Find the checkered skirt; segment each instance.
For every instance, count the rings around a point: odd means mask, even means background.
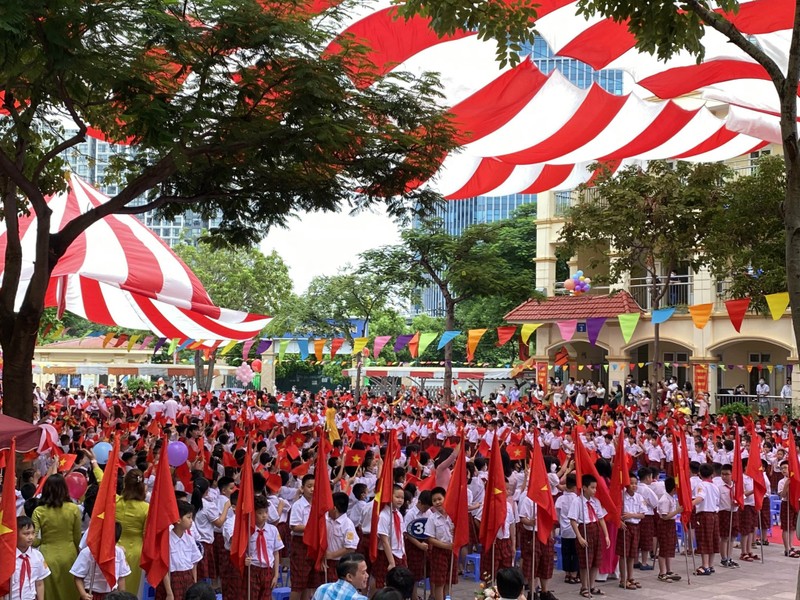
[[[697,512],[698,522],[698,526],[696,532],[696,552],[699,554],[714,554],[719,552],[719,548],[720,532],[718,515],[714,512]]]
[[[599,568],[602,561],[602,556],[601,541],[600,537],[602,532],[597,522],[586,524],[585,537],[587,544],[585,548],[578,543],[576,547],[580,569]],[[582,536],[584,533],[584,525],[580,523],[579,527]]]
[[[535,539],[536,549],[535,575],[543,580],[548,580],[553,577],[554,565],[554,552],[555,544],[552,538],[548,539],[547,544],[543,544],[538,538]]]
[[[169,573],[172,592],[175,599],[183,599],[188,588],[192,586],[195,582],[192,570],[185,571],[177,571]],[[165,587],[163,581],[156,587],[155,600],[166,600],[167,596]]]
[[[739,533],[739,511],[733,512],[725,510],[720,510],[718,513],[719,529],[721,537],[726,538],[730,536],[735,538]]]
[[[658,555],[662,558],[674,558],[677,541],[677,536],[676,523],[674,519],[665,519],[659,518],[656,524],[656,535],[658,543]]]
[[[739,532],[743,535],[747,535],[754,532],[757,522],[757,514],[754,506],[745,505],[743,509],[739,511]]]
[[[250,574],[250,600],[270,600],[272,587],[273,569],[269,567],[259,567],[251,566],[249,570]],[[246,588],[244,596],[246,597]]]
[[[201,560],[197,564],[197,576],[198,580],[203,579],[214,579],[217,577],[217,573],[214,549],[214,544],[210,543],[202,542],[203,551]]]
[[[653,551],[653,539],[655,536],[656,515],[645,515],[645,517],[640,521],[639,528],[638,549],[644,551]]]
[[[783,531],[790,531],[794,530],[797,517],[797,513],[786,500],[782,500],[781,503],[779,516],[780,520],[780,526]],[[768,500],[765,496],[765,504],[769,504]],[[788,513],[788,521],[787,518],[787,511]]]
[[[431,559],[431,564],[429,576],[431,585],[446,585],[448,582],[448,570],[450,570],[449,584],[458,584],[458,573],[457,568],[458,562],[455,558],[452,551],[436,547],[432,547],[430,551]],[[450,567],[452,563],[452,570]]]
[[[639,547],[640,523],[626,523],[625,529],[621,528],[617,532],[615,553],[618,556],[634,557]]]
[[[517,529],[517,533],[522,561],[522,571],[526,580],[529,580],[533,569],[533,542],[535,533],[520,525]]]
[[[319,582],[319,577],[314,567],[314,557],[309,553],[308,548],[303,541],[302,536],[294,536],[290,558],[291,588],[292,592],[301,592],[306,589],[312,589],[318,586]]]
[[[419,581],[427,577],[426,569],[425,568],[427,560],[427,553],[409,542],[406,542],[406,552],[408,563],[408,567],[414,577],[415,581]]]

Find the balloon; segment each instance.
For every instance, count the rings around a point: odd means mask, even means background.
[[[177,441],[169,443],[167,447],[167,455],[170,466],[174,467],[178,467],[184,464],[188,458],[188,448],[183,442]]]
[[[252,361],[251,367],[253,371],[260,372],[262,369],[262,362],[260,359],[256,359]]]
[[[80,499],[86,492],[88,485],[87,479],[79,473],[75,472],[70,472],[65,478],[66,483],[70,497],[75,500]]]
[[[579,279],[579,281],[583,282],[585,279],[585,277],[584,276],[580,276]]]
[[[570,290],[570,291],[575,290],[576,283],[573,279],[569,279],[564,282],[564,285],[565,289]]]
[[[93,451],[96,459],[99,464],[108,464],[109,454],[113,449],[112,445],[106,442],[100,442],[95,446]]]
[[[40,442],[37,450],[40,454],[45,452],[45,449],[49,449],[52,445],[59,445],[60,437],[54,426],[49,424],[43,424],[38,426],[42,431],[40,437]]]
[[[576,273],[577,276],[580,277],[584,275],[584,274],[582,270],[578,270]]]
[[[589,277],[585,277],[584,279],[585,283],[590,284],[591,284],[591,279]]]

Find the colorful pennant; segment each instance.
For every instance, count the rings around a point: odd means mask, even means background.
[[[778,320],[782,317],[789,305],[790,300],[788,292],[783,292],[774,294],[766,295],[765,297],[773,320]]]
[[[327,341],[326,339],[314,339],[314,351],[318,362],[323,360],[324,347]]]
[[[430,344],[440,335],[436,332],[424,332],[420,334],[419,340],[418,351],[418,355],[422,355]]]
[[[725,305],[730,321],[737,332],[741,332],[741,326],[745,315],[750,303],[750,298],[744,298],[740,299],[734,299],[725,301]]]
[[[437,349],[440,350],[442,349],[461,333],[461,331],[445,331],[440,339],[438,343]]]
[[[476,348],[482,336],[486,333],[487,329],[472,329],[468,331],[467,350],[467,362],[472,362]]]
[[[626,313],[618,315],[618,319],[620,326],[621,333],[626,344],[629,343],[640,319],[640,312],[634,312],[632,313]]]
[[[521,338],[523,343],[527,344],[531,334],[535,332],[543,323],[530,323],[528,324],[523,324],[521,328]]]
[[[497,333],[498,341],[496,345],[498,347],[505,345],[514,335],[516,331],[517,327],[515,326],[501,326],[497,328]]]
[[[577,320],[573,319],[573,320],[558,321],[557,324],[560,334],[564,341],[569,342],[573,337],[577,328]]]
[[[667,307],[669,308],[664,308],[653,310],[651,316],[651,321],[654,325],[663,323],[670,319],[674,314],[677,308],[673,307]]]
[[[592,318],[588,318],[586,321],[587,336],[590,343],[593,347],[595,345],[601,330],[607,319],[604,317],[596,317]]]
[[[695,327],[702,330],[707,324],[713,311],[713,303],[708,303],[706,304],[701,304],[689,306],[688,309]]]

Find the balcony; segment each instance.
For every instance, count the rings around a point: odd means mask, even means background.
[[[587,188],[582,190],[577,189],[565,191],[560,191],[555,193],[554,217],[561,218],[566,217],[567,211],[575,206],[583,199],[587,201],[598,203],[606,203],[606,201],[600,197],[596,188]]]
[[[676,306],[687,306],[693,304],[694,292],[694,274],[680,275],[670,283],[666,293],[659,303],[659,307]],[[652,310],[651,292],[652,288],[652,279],[648,277],[630,278],[628,290],[631,295],[642,308],[647,311]],[[661,285],[667,280],[668,276],[661,276],[660,281]]]

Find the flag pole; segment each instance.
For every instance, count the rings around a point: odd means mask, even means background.
[[[759,545],[760,549],[761,561],[762,565],[764,562],[764,552],[763,550],[764,532],[762,528],[761,510],[758,513],[758,525],[761,542]],[[763,503],[763,498],[762,501]]]
[[[92,555],[92,564],[90,573],[90,577],[89,590],[86,590],[89,595],[93,595],[93,589],[95,578],[97,563],[96,559]]]
[[[247,566],[247,600],[251,600],[251,566],[249,563]],[[252,558],[249,555],[249,538],[251,527],[251,521],[252,515],[248,513],[248,526],[247,530],[249,535],[248,534],[248,539],[247,552],[248,558]]]
[[[731,538],[732,532],[732,525],[734,510],[733,512],[734,500],[735,499],[731,498],[731,506],[729,522],[729,529],[728,542],[730,550],[730,554],[733,555],[733,542]],[[729,561],[732,560],[732,556],[728,556]]]
[[[427,555],[423,561],[423,600],[427,600],[427,586],[425,582],[427,579]]]
[[[682,533],[683,533],[684,553],[686,567],[687,573],[687,585],[691,585],[690,576],[690,572],[688,560],[688,555],[687,534],[688,528],[684,526]]]
[[[491,580],[493,585],[496,584],[496,580],[495,559],[495,552],[497,537],[492,544],[491,563],[492,561],[491,570],[492,578]]]
[[[627,531],[624,521],[620,515],[621,523],[621,528],[623,536],[623,557],[626,581],[619,581],[625,585],[625,589],[627,589],[627,580],[632,578],[632,574],[627,571],[628,564],[627,561]],[[625,496],[625,489],[623,488],[621,495],[621,511],[625,512],[624,506]],[[620,574],[622,574],[622,569],[620,569]],[[617,535],[619,535],[619,530]]]
[[[694,545],[694,535],[693,530],[690,524],[687,524],[687,527],[689,535],[688,546],[687,551],[691,550],[692,562],[692,568],[696,570],[696,559]]]
[[[534,528],[532,532],[532,556],[531,575],[530,588],[531,594],[531,598],[533,598],[536,590],[535,563],[536,552],[535,551],[536,547],[537,533],[536,521],[534,521]],[[537,512],[539,507],[536,507]],[[536,519],[536,516],[533,518]]]

